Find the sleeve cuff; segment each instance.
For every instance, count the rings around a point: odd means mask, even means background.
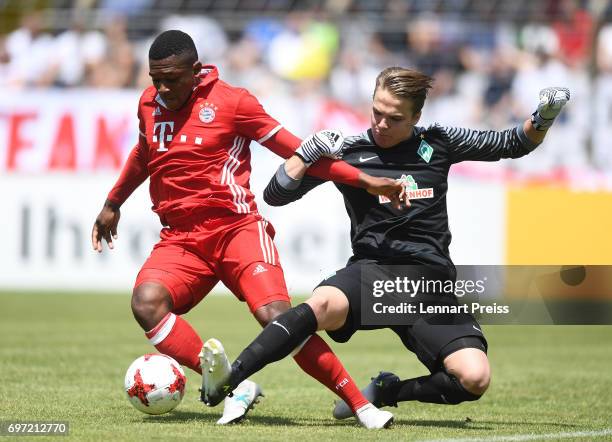
[[[533,150],[542,143],[536,143],[530,140],[525,132],[523,125],[520,125],[516,127],[516,132],[520,143],[530,151],[534,151]]]
[[[294,190],[299,187],[302,180],[300,179],[295,179],[289,176],[286,171],[283,162],[277,171],[276,176],[278,182],[280,186],[287,190]]]
[[[104,205],[110,207],[114,210],[119,210],[122,204],[120,202],[113,198],[107,197],[106,201],[105,201]]]

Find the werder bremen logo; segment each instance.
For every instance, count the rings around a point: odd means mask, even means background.
[[[422,157],[425,162],[429,163],[433,154],[433,148],[423,139],[422,139],[418,149],[417,151],[418,155]]]
[[[419,189],[418,185],[415,179],[410,175],[402,174],[400,178],[396,180],[402,183],[405,187],[407,191],[407,195],[409,200],[423,199],[432,198],[434,197],[434,188],[425,188]],[[379,203],[382,204],[390,203],[390,201],[387,197],[383,196],[379,196]]]

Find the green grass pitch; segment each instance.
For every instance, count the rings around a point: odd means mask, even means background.
[[[402,403],[394,412],[397,421],[391,429],[372,432],[358,427],[353,420],[336,421],[330,416],[334,395],[302,373],[293,360],[285,360],[268,367],[253,378],[262,385],[266,396],[243,424],[227,427],[215,426],[222,407],[210,409],[197,402],[200,377],[189,371],[186,397],[173,413],[156,417],[143,415],[130,406],[123,391],[123,378],[128,365],[141,354],[154,351],[131,316],[128,295],[2,293],[0,297],[0,420],[60,420],[70,422],[70,440],[130,441],[135,440],[430,440],[448,439],[455,440],[612,440],[612,345],[612,327],[550,326],[496,326],[484,327],[489,340],[493,377],[490,389],[481,401],[453,406],[431,405],[416,402]],[[390,331],[359,332],[349,344],[331,344],[360,386],[369,382],[369,377],[381,369],[394,371],[403,378],[421,375],[427,372]],[[204,339],[214,336],[222,340],[231,358],[235,357],[259,329],[245,305],[228,296],[210,296],[186,316]]]

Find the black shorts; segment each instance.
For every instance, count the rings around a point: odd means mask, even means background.
[[[421,277],[419,266],[402,266],[402,275],[393,272],[396,267],[369,260],[359,260],[338,271],[332,276],[322,281],[319,286],[333,286],[342,291],[349,301],[349,310],[345,324],[339,329],[326,332],[334,341],[342,343],[348,341],[357,330],[368,330],[388,328],[394,331],[408,350],[415,353],[419,360],[432,372],[439,370],[445,357],[456,350],[474,347],[487,352],[487,342],[478,323],[470,313],[441,314],[437,313],[412,313],[410,324],[396,325],[373,325],[365,323],[362,319],[362,293],[371,293],[374,280],[391,279],[397,276],[406,276],[406,272],[412,272],[412,277],[416,280]],[[456,296],[452,295],[443,303],[458,304]],[[454,272],[445,272],[449,278],[454,279]]]

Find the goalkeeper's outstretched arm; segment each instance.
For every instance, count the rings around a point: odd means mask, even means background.
[[[540,100],[537,108],[530,118],[517,127],[501,131],[487,130],[479,130],[449,127],[439,127],[447,138],[447,143],[453,164],[462,161],[495,161],[505,158],[519,158],[531,152],[540,145],[553,122],[569,99],[570,93],[568,88],[552,87],[540,90]]]

